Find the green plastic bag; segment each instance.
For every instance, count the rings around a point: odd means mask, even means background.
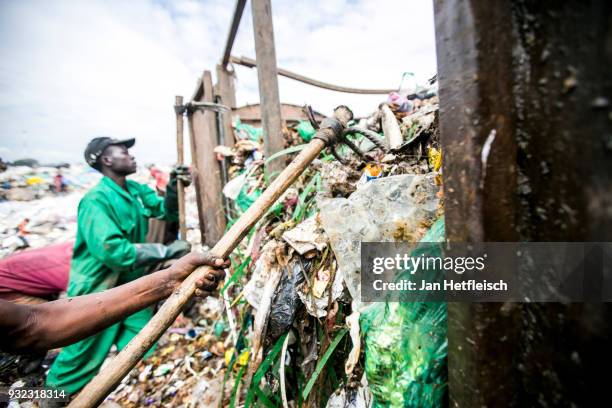
[[[238,120],[234,127],[237,133],[243,133],[247,135],[252,140],[258,142],[263,142],[263,129],[252,126],[247,124],[243,124]]]
[[[447,311],[445,302],[381,302],[372,305],[362,313],[360,323],[365,342],[365,369],[368,382],[374,398],[372,407],[409,407],[428,408],[448,406],[447,381]],[[420,242],[444,242],[444,219],[439,218]],[[439,255],[439,246],[431,246],[431,256]]]
[[[247,192],[249,187],[247,182],[243,187],[235,201],[237,207],[241,213],[245,212],[256,200],[262,193],[261,189],[256,189],[249,193]]]
[[[300,137],[306,142],[310,142],[316,131],[313,127],[309,121],[300,121],[296,128]]]

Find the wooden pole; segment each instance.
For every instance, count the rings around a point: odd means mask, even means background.
[[[221,103],[231,108],[232,109],[236,107],[235,85],[233,72],[229,72],[223,65],[217,65],[216,69],[217,77],[218,96],[221,98]],[[232,112],[221,112],[221,125],[223,128],[223,144],[230,147],[233,147],[235,143],[232,126]]]
[[[284,145],[282,133],[282,121],[279,95],[277,71],[271,4],[270,0],[251,0],[258,76],[261,111],[264,135],[264,148],[266,157],[270,157],[274,153],[283,149]],[[282,160],[273,160],[268,168],[270,173],[280,170],[282,166]]]
[[[198,217],[198,223],[200,231],[201,242],[204,242],[204,230],[205,222],[203,216],[204,212],[202,208],[202,201],[200,198],[200,178],[197,165],[198,149],[199,145],[196,141],[196,134],[194,131],[193,117],[189,111],[187,111],[187,120],[189,135],[191,158],[192,182],[195,188],[196,196],[196,201]],[[201,87],[201,81],[198,83],[198,87]],[[198,91],[196,88],[196,94]]]
[[[215,119],[215,112],[208,110],[196,109],[189,113],[189,125],[192,150],[192,161],[194,168],[194,182],[196,189],[202,244],[212,247],[222,235],[225,228],[225,218],[223,208],[220,167],[213,150],[218,144],[218,137]],[[204,71],[201,83],[202,90],[195,92],[199,99],[195,102],[214,102],[213,95],[212,77],[210,71]]]
[[[207,275],[210,267],[200,267],[187,277],[180,286],[164,303],[157,313],[148,323],[109,364],[106,369],[100,372],[77,396],[70,404],[70,408],[96,407],[139,361],[146,352],[161,336],[167,328],[171,325],[187,302],[191,299],[195,291],[195,282]],[[315,137],[281,173],[262,194],[232,226],[210,251],[216,257],[227,258],[255,224],[303,172],[325,147],[325,142]],[[343,107],[336,108],[335,116],[344,127],[352,117],[352,113]],[[340,137],[328,128],[318,130],[318,134],[333,138]]]
[[[177,154],[177,165],[182,166],[184,163],[184,142],[183,131],[184,121],[182,108],[183,104],[183,96],[176,96],[175,98],[176,128]],[[178,210],[179,208],[179,227],[180,239],[185,240],[187,239],[186,223],[185,219],[186,215],[185,210],[185,193],[183,183],[181,180],[177,180]]]

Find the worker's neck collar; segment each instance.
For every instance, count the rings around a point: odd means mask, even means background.
[[[104,171],[103,169],[102,173],[105,177],[111,180],[121,188],[127,191],[127,183],[126,176],[124,175],[120,175],[116,173],[109,171]]]

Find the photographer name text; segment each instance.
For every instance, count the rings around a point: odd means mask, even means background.
[[[372,283],[373,289],[377,291],[508,291],[508,285],[504,280],[494,281],[479,281],[475,280],[457,281],[446,279],[442,282],[430,282],[426,280],[422,280],[418,282],[407,280],[401,280],[393,282],[388,282],[381,280],[374,280]]]

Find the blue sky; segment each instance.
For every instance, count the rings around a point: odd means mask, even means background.
[[[149,0],[113,1],[41,0],[8,1],[0,1],[0,158],[11,160],[24,157],[33,157],[43,161],[81,161],[83,149],[89,139],[101,135],[138,138],[134,151],[140,162],[172,163],[175,159],[173,103],[174,95],[191,96],[197,79],[206,68],[212,70],[221,57],[235,1]],[[319,80],[352,87],[397,88],[403,72],[412,71],[423,81],[435,73],[436,67],[432,4],[430,0],[376,1],[354,0],[298,1],[272,0],[278,66]],[[322,90],[281,77],[279,81],[281,101],[299,104],[309,103],[317,110],[328,114],[336,105],[346,104],[361,116],[373,111],[381,100],[381,96],[358,96]],[[259,102],[256,70],[236,67],[238,104]],[[248,1],[233,51],[233,55],[255,57],[250,6]]]

